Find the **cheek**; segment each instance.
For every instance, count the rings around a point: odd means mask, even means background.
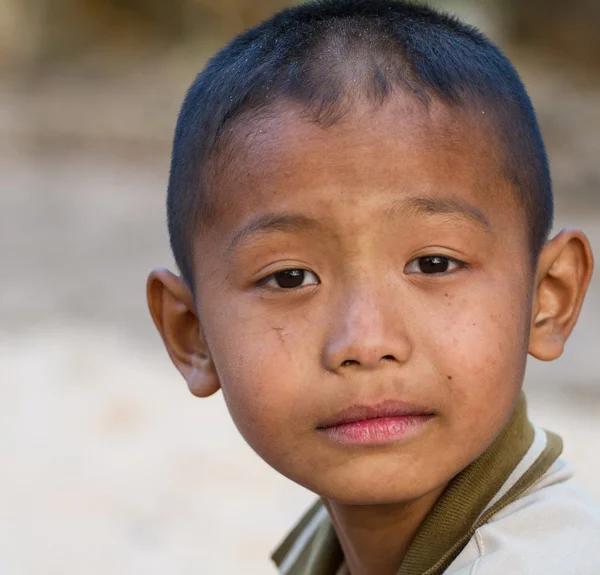
[[[454,471],[464,468],[487,448],[506,423],[517,401],[523,380],[527,347],[528,316],[528,299],[522,283],[511,283],[501,279],[485,278],[489,281],[479,283],[474,290],[448,290],[448,297],[436,298],[437,304],[429,302],[427,318],[417,336],[422,343],[420,358],[428,364],[427,373],[434,374],[435,386],[429,389],[440,399],[441,413],[439,424],[446,448],[437,454],[439,468]]]
[[[234,422],[242,435],[252,448],[268,462],[273,463],[273,459],[281,456],[280,451],[289,451],[289,422],[293,420],[297,426],[302,420],[302,413],[311,413],[306,405],[307,397],[305,389],[310,378],[307,370],[309,362],[304,360],[307,354],[301,343],[304,339],[300,336],[307,328],[301,325],[287,326],[284,321],[275,322],[257,317],[244,319],[233,310],[231,315],[223,316],[210,327],[207,337],[219,377],[227,406]]]
[[[439,318],[436,329],[429,328],[432,336],[422,338],[435,343],[430,350],[436,369],[446,381],[455,405],[466,404],[479,405],[479,412],[487,410],[498,412],[500,405],[510,403],[519,391],[523,378],[527,351],[528,317],[527,297],[521,282],[510,283],[503,279],[486,278],[478,288],[470,293],[450,294],[444,298],[443,309],[439,310]]]

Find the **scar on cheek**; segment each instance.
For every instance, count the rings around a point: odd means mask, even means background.
[[[278,336],[281,343],[285,345],[284,335],[283,334],[284,328],[282,327],[273,327],[272,329],[276,332]]]

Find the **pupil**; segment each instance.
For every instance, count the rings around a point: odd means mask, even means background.
[[[279,287],[284,288],[291,288],[300,287],[303,283],[305,274],[304,270],[287,270],[276,273],[276,281]]]
[[[428,257],[424,257],[419,259],[419,265],[421,272],[427,274],[442,273],[447,271],[449,264],[448,258],[441,257],[437,256],[432,256]]]

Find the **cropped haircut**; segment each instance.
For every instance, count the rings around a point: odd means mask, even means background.
[[[289,102],[300,105],[312,120],[325,127],[343,120],[359,100],[381,104],[398,90],[407,93],[427,107],[433,100],[469,114],[484,109],[490,137],[498,147],[501,173],[510,183],[525,213],[528,229],[530,254],[534,263],[551,229],[553,216],[552,189],[547,157],[532,104],[515,69],[501,51],[476,29],[425,5],[396,0],[321,0],[286,9],[235,38],[212,58],[192,83],[184,99],[175,130],[167,197],[167,217],[172,252],[185,281],[193,288],[193,239],[204,219],[209,218],[216,199],[211,184],[209,163],[226,148],[224,133],[235,139],[234,122],[250,121],[274,110],[273,103]]]

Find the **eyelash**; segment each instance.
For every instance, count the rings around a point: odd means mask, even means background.
[[[259,281],[258,284],[261,287],[269,287],[269,289],[290,291],[311,285],[318,285],[320,281],[317,275],[312,271],[300,268],[287,268],[289,269],[280,270],[269,275]],[[426,256],[421,256],[412,260],[405,266],[405,273],[433,276],[439,276],[452,274],[461,269],[465,269],[469,266],[463,262],[454,258],[438,255],[430,255]],[[414,271],[406,272],[409,266],[423,264],[425,260],[430,260],[430,265],[435,265],[440,263],[445,263],[449,266],[454,266],[453,270],[446,270],[438,272],[427,273],[422,271]],[[290,286],[286,287],[281,285],[271,286],[267,285],[272,281],[277,281],[277,275],[289,273],[290,275],[289,279],[293,280],[298,278],[302,278],[302,284],[298,286]],[[317,280],[305,285],[304,284],[307,273],[311,275]]]
[[[276,286],[270,286],[268,285],[271,280],[276,281],[278,275],[288,273],[292,275],[292,280],[294,275],[302,274],[302,280],[304,281],[306,275],[311,274],[317,280],[307,285],[316,285],[321,282],[314,272],[300,268],[287,268],[289,269],[280,270],[267,276],[258,282],[258,285],[262,287],[267,287],[271,289],[284,290],[290,291],[302,287],[306,287],[305,285],[286,287],[278,285]]]
[[[448,275],[454,273],[459,270],[468,268],[467,264],[457,259],[442,255],[432,254],[433,255],[421,256],[410,261],[405,267],[405,272],[411,265],[415,264],[417,265],[424,260],[441,260],[449,265],[456,266],[450,271],[446,270],[438,272],[426,273],[422,271],[420,272],[408,272],[411,273],[420,273],[423,275],[435,276]]]

